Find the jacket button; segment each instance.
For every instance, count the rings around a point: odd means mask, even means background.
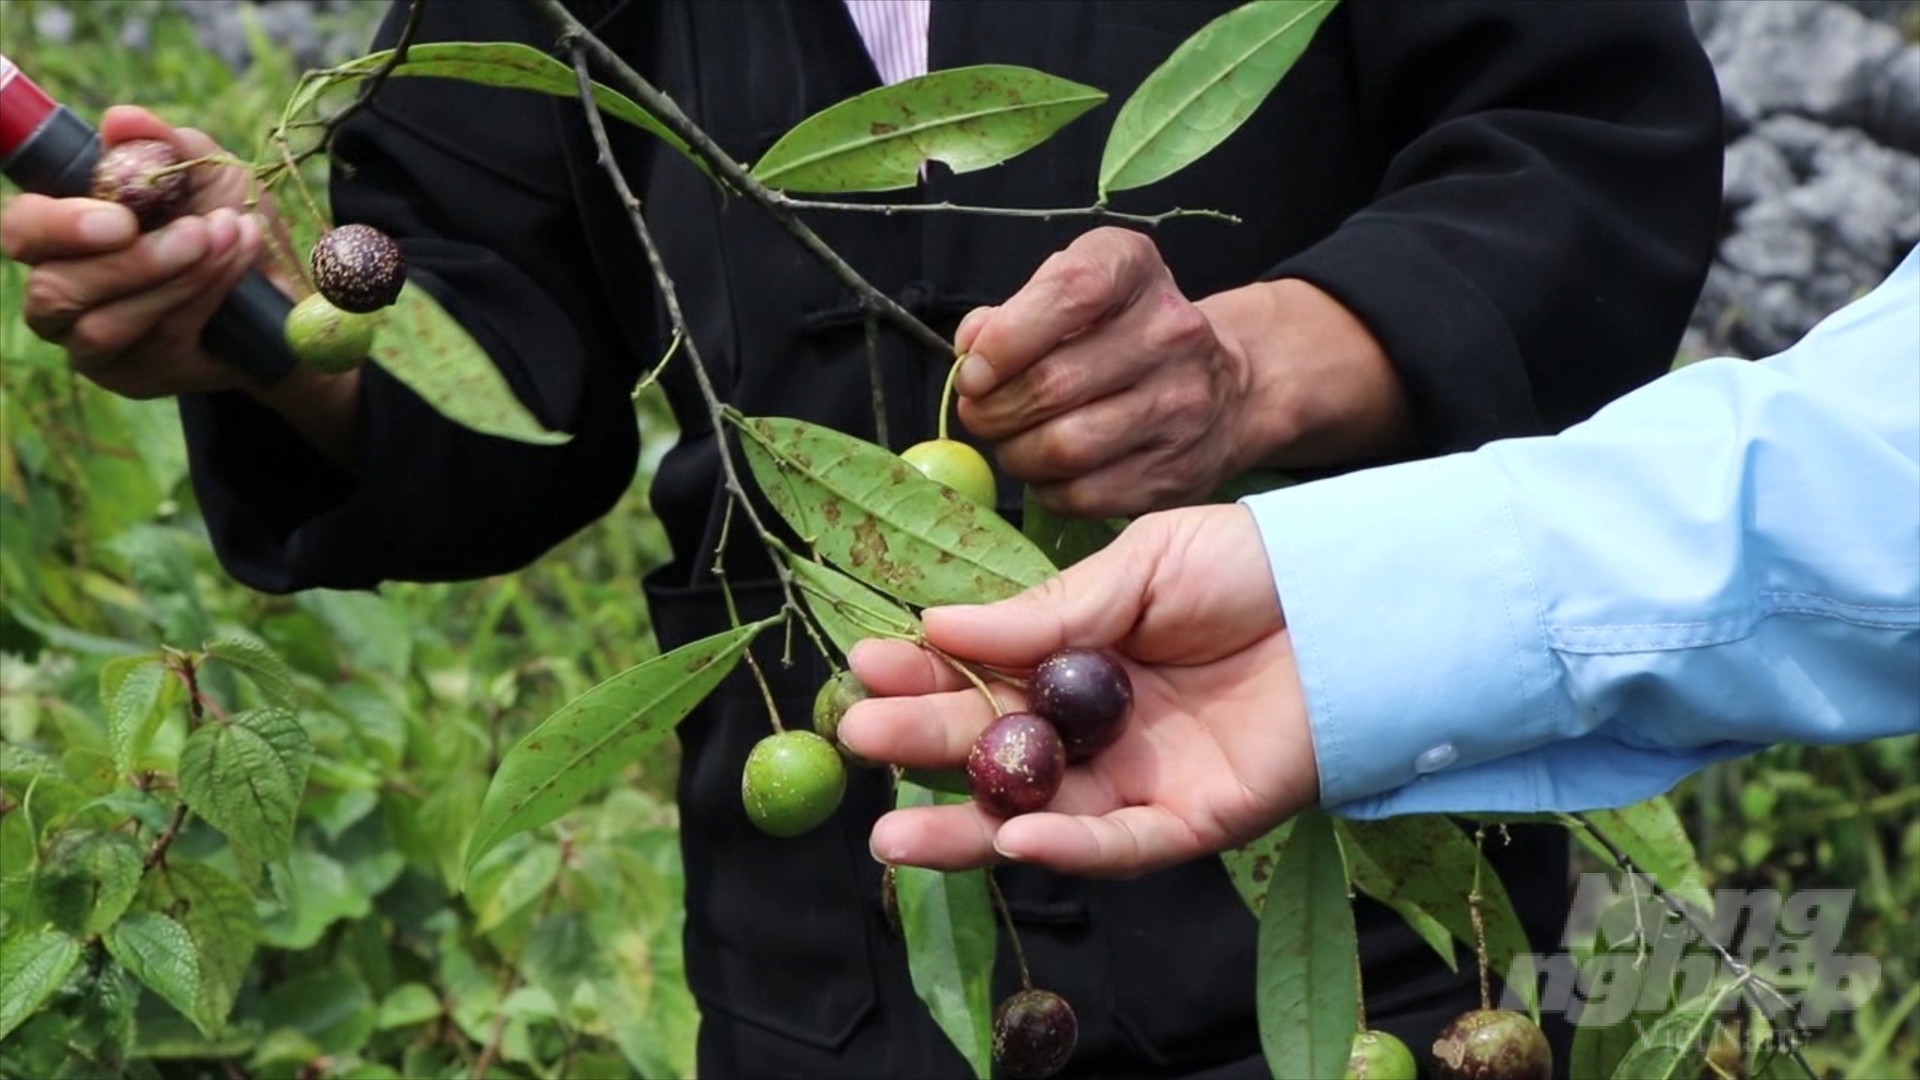
[[[1424,774],[1436,772],[1450,766],[1457,759],[1457,752],[1452,744],[1442,744],[1422,752],[1415,760],[1413,766],[1415,773]]]

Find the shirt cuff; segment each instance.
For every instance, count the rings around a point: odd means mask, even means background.
[[[1322,804],[1330,808],[1465,770],[1542,745],[1570,726],[1556,661],[1548,646],[1527,563],[1495,463],[1483,455],[1460,454],[1244,497],[1262,538],[1295,650],[1319,771]],[[1539,803],[1537,773],[1522,769],[1505,775],[1526,790],[1507,791],[1502,800]]]

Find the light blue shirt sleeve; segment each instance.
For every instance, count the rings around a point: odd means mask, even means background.
[[[1249,497],[1292,635],[1311,722],[1324,805],[1353,818],[1459,811],[1570,811],[1624,805],[1661,793],[1706,764],[1780,742],[1824,745],[1920,731],[1920,250],[1874,291],[1827,318],[1789,351],[1759,362],[1719,359],[1692,364],[1628,395],[1558,436],[1502,441],[1469,453],[1387,467]]]

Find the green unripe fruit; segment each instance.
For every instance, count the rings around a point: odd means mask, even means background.
[[[900,455],[925,475],[953,490],[976,504],[991,509],[995,505],[997,488],[993,472],[984,457],[969,444],[950,439],[937,439],[915,444]]]
[[[1444,1028],[1431,1047],[1433,1074],[1438,1080],[1550,1080],[1552,1073],[1552,1051],[1543,1033],[1526,1015],[1506,1010],[1482,1009],[1462,1014]]]
[[[1408,1047],[1394,1035],[1380,1031],[1367,1031],[1355,1037],[1343,1080],[1418,1080],[1418,1066]]]
[[[844,793],[847,775],[840,755],[829,742],[812,731],[782,731],[759,741],[750,753],[742,777],[742,800],[750,820],[761,830],[776,837],[794,837],[812,830],[834,813]]]
[[[289,315],[285,327],[285,336],[290,349],[306,364],[322,372],[337,373],[354,369],[366,360],[371,353],[380,319],[379,315],[348,312],[335,307],[323,296],[317,293],[302,300]]]
[[[850,671],[840,671],[822,685],[816,696],[813,707],[813,731],[835,746],[849,764],[868,766],[876,765],[851,751],[838,737],[838,729],[848,710],[856,703],[868,697],[867,690]]]

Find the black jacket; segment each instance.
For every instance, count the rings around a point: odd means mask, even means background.
[[[1345,0],[1272,99],[1212,155],[1174,178],[1113,200],[1119,209],[1220,208],[1245,224],[1174,221],[1156,239],[1190,297],[1282,275],[1313,281],[1357,313],[1384,344],[1408,387],[1433,453],[1559,429],[1666,369],[1712,253],[1719,185],[1720,113],[1713,77],[1679,0],[1563,2],[1472,0]],[[344,132],[338,150],[355,171],[333,185],[338,219],[377,223],[401,238],[412,272],[473,331],[540,418],[577,436],[563,448],[532,448],[459,430],[373,368],[364,389],[366,472],[356,483],[333,471],[266,413],[237,394],[183,400],[195,482],[220,557],[238,579],[269,592],[483,576],[520,568],[606,510],[633,480],[639,438],[627,392],[667,337],[640,249],[602,173],[575,101],[436,80],[395,79]],[[878,778],[860,773],[836,821],[799,840],[773,841],[752,829],[739,806],[738,770],[768,721],[742,676],[681,726],[688,976],[703,1009],[701,1076],[963,1075],[965,1068],[913,998],[902,951],[883,921],[865,832],[885,798]],[[1213,860],[1129,882],[1093,884],[1020,869],[1002,872],[1037,979],[1069,995],[1083,1022],[1076,1072],[1122,1075],[1257,1075],[1251,921]],[[645,206],[716,382],[745,413],[797,416],[872,437],[861,315],[841,287],[751,204],[722,202],[692,166],[618,123],[615,148]],[[577,4],[602,35],[739,158],[750,161],[805,115],[877,84],[877,76],[839,0]],[[1046,3],[934,2],[929,66],[1019,63],[1108,90],[1111,101],[1011,164],[887,197],[1064,207],[1091,203],[1101,142],[1121,101],[1187,34],[1232,5],[1214,0],[1056,0]],[[850,262],[944,333],[973,305],[1001,300],[1088,223],[931,216],[821,216],[812,223]],[[676,555],[648,584],[660,644],[670,648],[725,624],[706,565],[723,508],[712,433],[683,369],[665,381],[684,430],[651,493]],[[1421,1048],[1448,1014],[1471,1003],[1472,961],[1452,976],[1387,912],[1360,904],[1371,1016]],[[1557,940],[1566,903],[1564,839],[1525,831],[1495,856],[1543,951]],[[883,358],[894,448],[928,437],[946,362],[889,333]],[[526,5],[469,0],[428,5],[423,40],[519,40],[548,48],[554,36]],[[728,559],[746,617],[775,603],[757,546],[738,537]],[[825,669],[815,656],[785,672],[767,655],[787,715],[802,716]],[[1004,484],[1003,509],[1017,513],[1018,487]],[[391,43],[405,4],[380,32]]]

